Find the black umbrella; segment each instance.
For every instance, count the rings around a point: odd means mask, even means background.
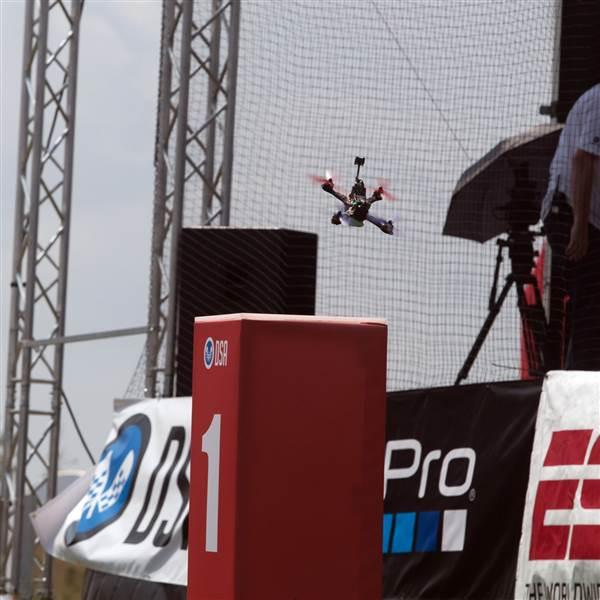
[[[525,226],[537,223],[541,201],[547,190],[550,164],[557,146],[562,126],[554,124],[538,126],[524,133],[503,140],[462,174],[454,190],[442,234],[483,242],[495,237],[510,229],[516,220]]]

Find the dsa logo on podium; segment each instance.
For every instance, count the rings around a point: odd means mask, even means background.
[[[228,356],[228,340],[215,340],[211,337],[207,337],[205,342],[203,355],[204,361],[204,365],[207,370],[212,368],[213,366],[218,367],[222,367],[227,366]]]

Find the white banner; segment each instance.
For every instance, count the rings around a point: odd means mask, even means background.
[[[97,570],[129,577],[181,585],[187,585],[187,520],[189,505],[191,402],[189,397],[142,401],[116,413],[110,435],[95,469],[32,515],[34,526],[46,551],[59,559],[78,563]]]
[[[515,594],[516,600],[577,600],[600,599],[600,373],[582,372],[552,372],[545,379],[538,412],[519,553]]]

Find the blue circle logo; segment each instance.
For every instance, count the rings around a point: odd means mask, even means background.
[[[204,348],[204,364],[206,369],[210,369],[212,367],[214,360],[215,348],[213,339],[209,336],[206,340]]]
[[[129,418],[120,426],[115,439],[105,447],[100,457],[83,503],[79,509],[78,517],[67,526],[64,535],[65,545],[71,546],[83,540],[88,539],[118,519],[128,506],[133,492],[140,465],[151,435],[151,421],[146,415],[139,413]]]

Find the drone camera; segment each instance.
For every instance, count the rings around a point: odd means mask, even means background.
[[[360,169],[363,164],[364,166],[365,158],[366,157],[360,157],[356,156],[354,162],[355,165],[357,165],[356,180],[358,183],[360,173]]]

